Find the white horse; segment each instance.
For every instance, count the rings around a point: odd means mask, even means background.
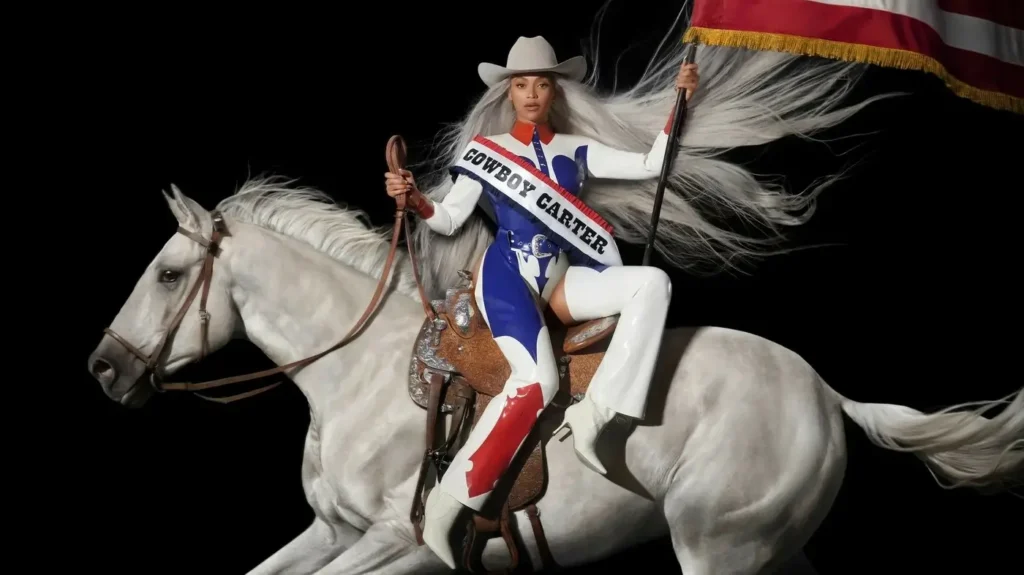
[[[607,455],[608,478],[592,472],[579,462],[569,441],[548,443],[549,486],[538,506],[554,558],[563,566],[594,562],[647,540],[670,534],[678,562],[686,575],[752,574],[776,570],[795,559],[828,512],[843,479],[846,457],[842,412],[858,424],[878,446],[914,453],[938,476],[958,485],[1001,487],[1020,477],[1024,455],[1024,389],[1008,400],[978,403],[975,410],[925,414],[899,405],[859,403],[839,395],[796,353],[758,336],[727,328],[672,329],[666,333],[648,418],[619,441],[619,456]],[[315,514],[313,524],[251,573],[391,574],[445,572],[448,568],[425,546],[418,546],[408,517],[425,439],[425,413],[408,396],[410,354],[424,315],[406,257],[400,251],[390,283],[395,289],[356,340],[290,375],[307,398],[311,410],[301,474],[307,500]],[[367,228],[352,211],[319,201],[327,197],[314,191],[281,188],[252,182],[218,205],[228,230],[215,261],[206,307],[211,352],[237,336],[248,338],[279,366],[314,354],[341,339],[368,303],[388,251],[387,231]],[[198,297],[187,304],[189,288],[199,277],[206,250],[186,234],[174,233],[143,274],[110,328],[145,355],[169,336],[158,358],[168,375],[202,357]],[[117,340],[106,335],[89,359],[89,368],[110,398],[127,406],[142,406],[154,389],[137,381],[145,364]],[[175,189],[166,200],[182,228],[210,239],[212,214]],[[527,517],[514,516],[534,566],[541,564]],[[488,546],[484,562],[498,566],[508,558],[500,538]],[[166,333],[170,320],[183,307],[189,308],[175,333]],[[987,419],[980,412],[1007,403],[999,414]]]

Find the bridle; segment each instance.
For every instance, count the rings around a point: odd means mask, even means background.
[[[212,277],[214,260],[220,252],[220,241],[227,232],[223,215],[216,211],[212,213],[213,230],[209,240],[194,232],[179,225],[176,231],[198,243],[206,249],[200,273],[190,290],[182,305],[166,327],[163,335],[151,353],[147,355],[110,327],[104,328],[104,333],[110,336],[131,353],[144,362],[145,370],[133,386],[146,378],[156,391],[162,392],[174,385],[164,383],[158,368],[161,356],[167,343],[183,321],[187,311],[202,290],[198,312],[201,326],[201,359],[205,359],[209,351],[208,331],[210,316],[206,308]]]
[[[169,323],[157,346],[147,355],[109,327],[103,331],[143,362],[146,369],[132,387],[145,379],[159,393],[171,390],[191,391],[201,398],[218,403],[227,403],[254,396],[279,386],[281,381],[249,391],[225,397],[211,397],[196,392],[262,378],[307,365],[346,345],[355,338],[380,305],[384,289],[396,255],[399,238],[404,227],[413,272],[425,313],[430,320],[435,317],[419,276],[406,210],[406,197],[400,194],[396,199],[395,224],[388,255],[373,295],[363,314],[341,340],[329,348],[312,356],[270,369],[198,383],[184,382],[164,383],[159,367],[160,358],[168,341],[176,331],[196,297],[200,296],[198,313],[201,327],[201,360],[207,356],[209,351],[208,333],[210,317],[206,307],[213,274],[214,260],[220,253],[220,243],[224,236],[230,235],[223,216],[219,211],[212,212],[213,227],[210,239],[179,225],[176,231],[203,246],[205,253],[201,270],[181,307]],[[385,155],[390,171],[397,174],[405,162],[406,146],[401,137],[396,135],[389,138]]]

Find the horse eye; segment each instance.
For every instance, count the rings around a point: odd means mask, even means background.
[[[176,271],[170,270],[163,270],[159,276],[162,283],[173,283],[180,277],[180,273]]]

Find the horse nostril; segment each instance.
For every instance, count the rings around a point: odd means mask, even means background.
[[[102,358],[96,358],[92,361],[91,368],[91,372],[94,377],[102,382],[109,383],[116,379],[116,371],[111,363]]]

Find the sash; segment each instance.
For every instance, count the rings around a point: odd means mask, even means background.
[[[478,135],[469,144],[451,170],[471,177],[479,182],[487,189],[508,200],[510,204],[532,220],[546,228],[552,235],[548,238],[566,251],[578,253],[594,263],[606,266],[623,265],[613,235],[613,227],[577,197],[522,159],[491,140]]]

